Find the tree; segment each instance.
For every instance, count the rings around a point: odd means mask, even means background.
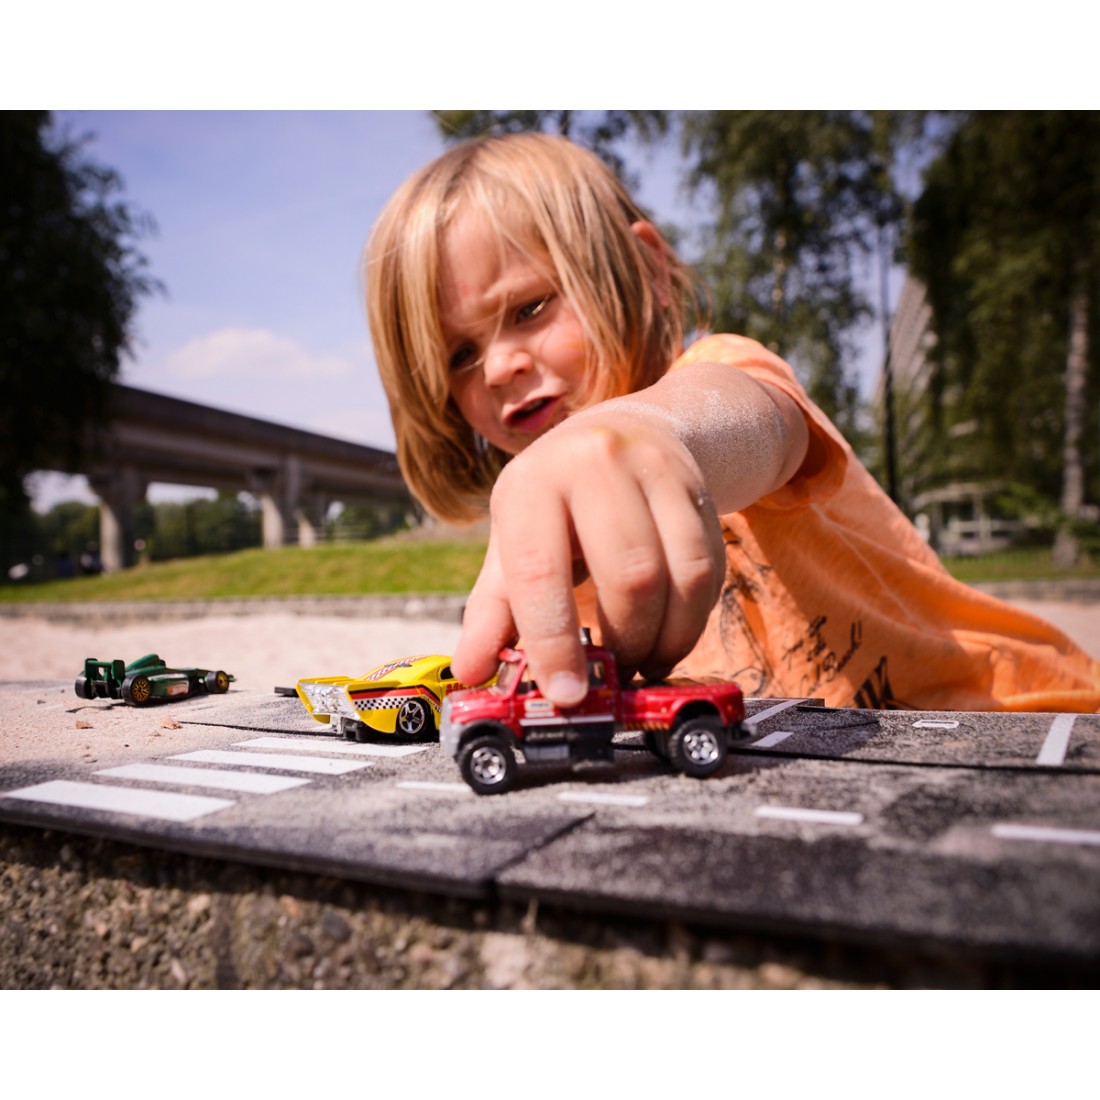
[[[570,110],[514,111],[464,110],[460,111],[437,111],[431,112],[445,139],[455,142],[491,134],[506,134],[532,131],[554,133],[571,139],[595,152],[628,186],[635,186],[637,181],[628,170],[626,161],[619,150],[620,143],[632,136],[646,142],[666,132],[669,119],[667,111],[623,111],[581,112]]]
[[[707,227],[700,265],[714,296],[715,327],[752,336],[792,362],[803,373],[809,393],[846,432],[854,432],[858,392],[847,371],[854,331],[873,311],[858,283],[856,261],[887,245],[885,231],[899,221],[903,205],[894,181],[893,162],[898,144],[912,139],[914,117],[883,113],[808,111],[714,111],[687,113],[682,122],[682,140],[690,166],[688,180],[693,190],[707,199],[714,217]]]
[[[153,225],[117,198],[122,183],[116,173],[86,158],[82,143],[60,138],[52,130],[48,112],[0,112],[0,307],[0,387],[0,539],[28,504],[24,481],[31,471],[56,465],[73,470],[89,445],[89,433],[108,413],[110,386],[129,347],[131,322],[140,296],[160,287],[146,272],[147,262],[134,245]]]
[[[1095,411],[1100,393],[1100,365],[1092,332],[1097,317],[1097,284],[1100,277],[1100,112],[983,112],[967,117],[927,172],[925,188],[915,208],[912,235],[913,268],[926,285],[937,338],[935,370],[929,393],[929,417],[950,460],[940,475],[981,477],[994,470],[1020,494],[1059,505],[1062,517],[1057,547],[1059,558],[1068,563],[1078,555],[1073,526],[1083,518],[1089,467],[1096,486],[1097,452],[1086,465],[1086,439],[1096,439]]]

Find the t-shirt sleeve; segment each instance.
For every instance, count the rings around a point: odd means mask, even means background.
[[[812,402],[786,362],[754,340],[734,335],[714,335],[699,339],[673,365],[672,370],[691,363],[718,362],[743,370],[763,385],[776,388],[791,398],[802,412],[809,430],[808,454],[797,473],[783,486],[757,502],[753,507],[788,509],[823,500],[835,493],[845,478],[851,454],[851,448],[823,411]]]

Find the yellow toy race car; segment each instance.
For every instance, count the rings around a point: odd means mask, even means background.
[[[319,722],[332,725],[336,733],[350,740],[368,740],[371,731],[408,738],[425,738],[437,736],[443,699],[450,693],[468,687],[453,676],[450,666],[451,657],[443,655],[412,656],[386,663],[357,678],[342,676],[298,680],[295,690],[311,716]]]

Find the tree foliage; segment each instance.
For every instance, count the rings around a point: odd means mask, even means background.
[[[73,469],[87,446],[87,430],[106,415],[111,381],[117,376],[121,356],[129,350],[130,328],[139,297],[159,285],[146,272],[146,261],[134,245],[152,226],[117,197],[122,185],[116,173],[87,159],[81,144],[54,136],[48,112],[0,112],[0,307],[0,380],[5,398],[0,404],[0,524],[27,509],[25,478],[32,470],[57,466]]]
[[[887,244],[889,231],[901,217],[902,205],[893,170],[897,147],[918,137],[921,116],[890,113],[819,111],[715,111],[687,113],[681,127],[692,189],[706,200],[712,216],[705,228],[700,265],[714,296],[715,327],[755,337],[801,370],[811,396],[848,432],[852,432],[858,394],[849,370],[855,329],[874,312],[859,277],[858,263]]]
[[[992,472],[1016,486],[1079,513],[1088,477],[1093,500],[1097,494],[1096,412],[1100,391],[1100,366],[1095,333],[1100,272],[1100,112],[979,112],[966,118],[928,170],[912,227],[912,268],[926,286],[938,340],[928,398],[929,419],[945,457],[937,473],[940,479],[988,476]]]

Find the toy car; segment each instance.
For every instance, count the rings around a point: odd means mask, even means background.
[[[411,738],[433,738],[437,731],[443,701],[449,694],[466,686],[454,677],[450,667],[451,657],[444,655],[421,655],[407,657],[384,664],[357,678],[342,676],[298,680],[296,691],[311,716],[319,722],[331,724],[337,733],[350,740],[364,741],[372,731]]]
[[[84,699],[103,698],[120,699],[137,707],[158,700],[175,700],[206,693],[225,694],[234,677],[223,671],[197,668],[170,668],[155,654],[149,654],[127,665],[120,659],[105,661],[89,658],[85,660],[83,673],[76,678],[75,689],[77,696]]]
[[[442,713],[441,740],[444,750],[456,759],[464,780],[477,794],[497,794],[509,790],[515,782],[517,750],[525,763],[577,767],[613,764],[613,738],[619,731],[642,731],[647,748],[675,770],[697,779],[712,775],[724,765],[730,742],[743,737],[744,701],[740,687],[732,683],[713,685],[667,682],[621,684],[613,652],[588,642],[584,631],[590,684],[587,697],[574,707],[560,708],[544,697],[529,673],[523,651],[503,650],[495,686],[465,691],[446,700]]]

